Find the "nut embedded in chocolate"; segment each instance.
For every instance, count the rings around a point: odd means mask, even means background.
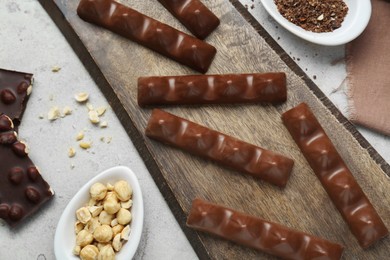
[[[4,145],[8,145],[13,144],[17,141],[17,137],[16,132],[12,131],[8,131],[10,132],[0,132],[0,144]]]
[[[0,204],[0,218],[4,219],[5,218],[7,217],[9,212],[10,208],[8,204],[2,203],[4,204]]]
[[[36,189],[32,187],[28,187],[27,189],[26,187],[25,193],[26,197],[32,202],[34,203],[38,203],[40,201],[41,197],[40,193]]]
[[[4,132],[12,130],[14,127],[12,120],[7,116],[4,114],[2,115],[0,115],[0,132]]]
[[[24,213],[22,208],[19,205],[15,204],[14,204],[10,209],[8,213],[9,218],[14,221],[16,221],[20,220],[23,216]]]
[[[8,175],[9,180],[14,184],[17,185],[21,183],[23,179],[24,175],[24,172],[22,168],[18,167],[15,167],[11,169]]]
[[[32,181],[36,181],[40,175],[40,174],[37,168],[35,167],[30,167],[27,169],[27,173],[29,177]]]
[[[14,103],[16,101],[16,97],[15,96],[12,92],[11,90],[7,89],[3,89],[0,93],[0,97],[3,102],[4,103],[8,105]]]
[[[21,157],[24,157],[28,155],[28,151],[27,147],[24,143],[20,142],[16,142],[12,144],[12,149],[14,152],[16,154]]]

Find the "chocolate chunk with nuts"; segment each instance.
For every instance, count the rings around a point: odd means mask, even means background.
[[[27,101],[32,89],[33,75],[28,73],[19,72],[0,69],[0,113],[3,113],[7,115],[12,119],[16,126],[19,125],[26,106]]]
[[[53,196],[53,192],[47,183],[42,177],[33,162],[29,159],[27,149],[24,143],[18,141],[17,136],[14,130],[11,118],[4,114],[0,114],[0,170],[0,218],[4,219],[10,226],[15,226],[38,209]]]

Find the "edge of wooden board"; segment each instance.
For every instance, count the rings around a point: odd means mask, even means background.
[[[158,166],[153,157],[145,145],[142,133],[136,128],[134,123],[127,113],[113,89],[79,37],[67,20],[57,5],[53,0],[38,0],[65,37],[93,79],[105,96],[143,160],[152,177],[170,208],[177,221],[200,259],[211,259],[197,232],[190,229],[186,226],[186,216],[168,184],[164,178]],[[390,175],[390,166],[358,131],[352,123],[346,118],[341,113],[319,88],[280,46],[260,24],[238,0],[229,0],[230,2],[244,18],[279,56],[287,65],[291,70],[304,80],[306,84],[316,96],[331,112],[344,127],[350,132],[363,148],[367,150],[372,158],[389,177]]]

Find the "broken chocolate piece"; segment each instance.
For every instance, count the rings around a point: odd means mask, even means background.
[[[145,132],[147,136],[154,139],[171,145],[196,155],[210,159],[222,165],[229,167],[258,178],[280,187],[285,187],[293,167],[294,161],[288,158],[270,151],[242,141],[176,116],[158,109],[154,109],[150,118]]]
[[[142,106],[152,105],[205,104],[240,103],[245,103],[264,102],[276,104],[277,103],[285,102],[287,98],[286,79],[285,73],[257,73],[253,74],[237,74],[215,75],[192,75],[184,76],[140,77],[138,80],[138,104]]]
[[[16,226],[24,219],[40,208],[46,202],[53,196],[53,192],[47,183],[42,177],[33,163],[27,155],[26,145],[17,140],[16,135],[12,126],[12,120],[4,114],[0,114],[0,126],[9,126],[7,127],[0,127],[0,170],[0,218],[4,219],[11,227]],[[1,138],[8,135],[8,138]]]
[[[117,2],[110,0],[81,0],[77,10],[79,17],[88,22],[98,25],[116,33],[178,62],[200,72],[206,73],[216,53],[216,49],[209,44],[189,35],[179,31],[167,25],[134,10]]]
[[[300,105],[284,113],[282,117],[284,123],[294,140],[297,144],[334,204],[339,211],[362,248],[367,248],[382,238],[388,235],[388,230],[373,206],[366,196],[350,171],[320,124],[305,102]]]
[[[205,38],[213,31],[217,28],[220,23],[219,19],[199,0],[157,0],[175,17],[193,34],[197,37],[201,39]]]
[[[221,206],[204,201],[200,199],[195,199],[187,219],[187,226],[203,232],[207,232],[231,241],[284,259],[303,260],[313,259],[332,260],[340,260],[343,252],[343,246],[309,234],[294,230],[276,223],[271,222],[252,216]]]
[[[13,121],[16,127],[20,124],[21,119],[26,107],[27,102],[32,88],[32,74],[1,69],[0,70],[0,114],[3,113],[10,117]]]

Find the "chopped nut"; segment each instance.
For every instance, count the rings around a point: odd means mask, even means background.
[[[80,141],[79,146],[84,149],[89,149],[90,148],[92,143],[90,142],[81,142]]]
[[[121,207],[125,209],[130,209],[132,206],[133,202],[130,198],[130,200],[125,202],[121,202]]]
[[[67,116],[65,115],[71,115],[72,114],[72,110],[69,106],[65,106],[63,109],[63,115]]]
[[[129,210],[121,208],[118,212],[117,215],[117,219],[119,224],[124,225],[129,224],[131,222],[132,216]]]
[[[84,137],[84,131],[81,131],[77,134],[76,139],[77,141],[81,141]]]
[[[89,97],[89,94],[84,92],[82,92],[75,95],[75,97],[76,101],[80,103],[87,101]]]
[[[100,183],[96,183],[91,186],[90,191],[91,198],[97,201],[102,200],[106,197],[107,191],[107,190],[106,186]]]
[[[125,240],[127,241],[129,237],[130,233],[130,227],[128,224],[121,232],[121,239]]]
[[[109,191],[113,191],[114,187],[112,184],[108,183],[107,183],[106,187],[107,185],[107,190]]]
[[[68,155],[70,158],[74,157],[76,153],[75,149],[71,147],[70,149],[69,147],[68,154]]]
[[[96,246],[92,245],[87,245],[81,250],[80,255],[81,260],[96,260],[98,256],[99,252],[98,248]]]
[[[114,218],[111,222],[110,224],[112,228],[113,227],[119,224],[117,218]]]
[[[322,14],[316,18],[318,19],[316,20],[322,21],[324,18],[324,14]]]
[[[76,221],[75,226],[74,224],[75,233],[77,234],[82,230],[84,229],[84,224],[79,221]]]
[[[108,225],[110,225],[112,220],[113,220],[114,216],[115,215],[109,214],[105,211],[104,210],[100,213],[99,217],[99,221],[103,226],[103,224]]]
[[[75,246],[73,249],[73,254],[75,255],[79,255],[81,250],[81,247],[79,246]]]
[[[102,121],[100,124],[100,128],[107,128],[108,127],[108,123],[106,121]]]
[[[111,227],[108,225],[102,225],[98,227],[97,227],[94,232],[93,235],[95,239],[99,242],[104,243],[108,242],[112,239],[113,233]]]
[[[122,233],[121,232],[124,228],[125,227],[121,225],[117,225],[112,228],[113,234],[115,236],[118,234]]]
[[[77,219],[82,223],[85,224],[91,219],[91,215],[89,211],[86,207],[81,207],[83,208],[78,209],[76,212]]]
[[[92,217],[96,217],[102,212],[103,208],[102,206],[91,206],[88,208],[91,213]]]
[[[96,200],[95,200],[91,198],[89,201],[87,206],[93,206],[97,205],[96,202],[97,204]]]
[[[112,137],[107,137],[107,141],[106,142],[107,144],[111,143],[112,139]]]
[[[104,247],[108,245],[110,245],[110,243],[101,243],[95,242],[95,246],[98,246],[96,247],[100,250],[99,251]]]
[[[93,237],[91,233],[90,233],[86,230],[82,230],[77,234],[76,239],[76,245],[83,247],[88,245],[92,243],[93,239]]]
[[[88,114],[89,116],[89,120],[94,124],[96,124],[100,122],[99,116],[98,115],[96,111],[95,110],[91,110],[91,112],[90,110]]]
[[[86,102],[86,106],[89,111],[95,110],[94,109],[94,108],[92,104],[88,102],[87,104]]]
[[[113,247],[115,251],[119,252],[121,250],[122,246],[121,238],[121,234],[119,234],[115,235],[115,236],[112,243],[112,247]]]
[[[61,117],[61,114],[59,108],[56,106],[55,106],[51,108],[48,113],[48,119],[51,121],[53,121]]]
[[[93,233],[97,227],[99,227],[101,225],[98,219],[98,217],[95,217],[91,219],[87,224],[84,229],[91,233]]]
[[[98,256],[98,260],[115,260],[115,253],[112,246],[111,245],[107,245],[103,247],[102,247],[100,251]]]
[[[98,116],[102,116],[106,111],[106,107],[100,107],[96,109]]]
[[[62,69],[61,68],[57,66],[53,66],[52,68],[52,72],[58,72]]]
[[[127,182],[123,180],[119,181],[114,184],[114,191],[116,194],[119,200],[124,201],[128,201],[131,197],[132,193],[132,189],[131,188]]]

